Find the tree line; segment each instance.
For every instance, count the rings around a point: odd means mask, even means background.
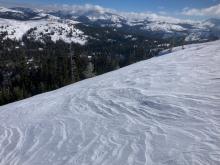
[[[62,41],[42,43],[24,38],[22,42],[10,40],[3,40],[0,44],[0,105],[2,105],[19,100],[30,97],[34,95],[53,90],[75,82],[111,71],[128,65],[136,62],[150,58],[157,54],[162,49],[167,48],[167,42],[158,40],[156,45],[153,41],[143,42],[138,41],[121,43],[97,42],[92,42],[85,45],[84,46],[73,43],[69,44]]]

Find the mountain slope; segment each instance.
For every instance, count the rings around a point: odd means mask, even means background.
[[[0,38],[2,34],[6,40],[8,38],[17,40],[21,38],[14,37],[11,33],[16,33],[21,30],[19,25],[31,24],[30,28],[25,27],[20,34],[27,35],[28,31],[31,28],[37,29],[38,28],[37,24],[43,22],[47,21],[48,25],[53,24],[59,27],[61,22],[62,24],[61,28],[54,28],[55,38],[52,33],[48,33],[44,30],[34,34],[36,39],[42,41],[43,36],[51,37],[54,42],[60,39],[66,42],[77,41],[82,37],[82,41],[76,43],[84,44],[86,43],[85,39],[88,35],[86,30],[78,29],[83,35],[78,36],[78,35],[69,36],[60,32],[61,31],[67,34],[71,32],[69,25],[70,20],[85,26],[91,29],[95,26],[103,29],[110,28],[115,31],[119,29],[118,33],[128,33],[129,35],[133,35],[145,37],[152,37],[155,39],[169,39],[176,38],[185,39],[186,42],[199,41],[206,41],[220,38],[219,19],[213,19],[201,22],[202,21],[197,21],[181,20],[176,18],[149,13],[131,13],[119,12],[97,6],[79,6],[68,10],[65,9],[61,10],[42,10],[16,7],[12,8],[8,8],[0,7]],[[9,23],[15,21],[17,22],[14,25]],[[99,29],[95,32],[100,35]],[[45,28],[51,28],[47,27],[44,23]],[[94,38],[94,35],[89,37]]]
[[[188,46],[183,50],[177,47],[173,53],[150,59],[107,74],[83,81],[57,90],[4,106],[0,107],[0,164],[26,165],[65,164],[77,165],[86,164],[102,165],[143,164],[155,165],[162,164],[176,165],[189,164],[197,164],[216,165],[220,163],[220,65],[220,41]]]
[[[62,40],[68,43],[72,42],[76,43],[85,44],[87,40],[86,38],[87,36],[83,34],[83,32],[75,27],[75,25],[79,22],[68,20],[61,20],[58,18],[52,16],[48,16],[48,18],[44,19],[37,20],[21,21],[16,20],[2,19],[0,17],[0,34],[3,35],[3,40],[7,39],[18,40],[22,40],[23,35],[27,35],[27,37],[37,41],[44,41],[46,37],[50,37],[52,41],[57,42],[55,41]]]

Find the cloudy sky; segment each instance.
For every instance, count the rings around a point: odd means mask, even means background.
[[[129,12],[147,12],[158,13],[163,15],[167,15],[177,17],[191,19],[201,19],[213,17],[214,18],[220,18],[220,0],[0,0],[0,5],[9,5],[14,6],[21,5],[32,6],[40,5],[44,6],[53,5],[59,6],[65,4],[70,6],[73,5],[86,5],[84,4],[98,5],[107,8],[116,9],[114,10]]]

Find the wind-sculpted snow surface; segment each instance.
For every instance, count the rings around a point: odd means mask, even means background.
[[[150,59],[113,72],[77,83],[58,90],[40,95],[18,102],[0,107],[0,165],[7,165],[220,165],[220,41],[214,42],[188,46],[183,50],[176,49],[173,53]]]

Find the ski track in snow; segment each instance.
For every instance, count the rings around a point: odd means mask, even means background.
[[[0,165],[97,165],[220,165],[220,41],[213,42],[186,46],[184,50],[176,50],[175,52],[135,64],[116,71],[71,85],[58,90],[33,97],[25,100],[0,107]]]

